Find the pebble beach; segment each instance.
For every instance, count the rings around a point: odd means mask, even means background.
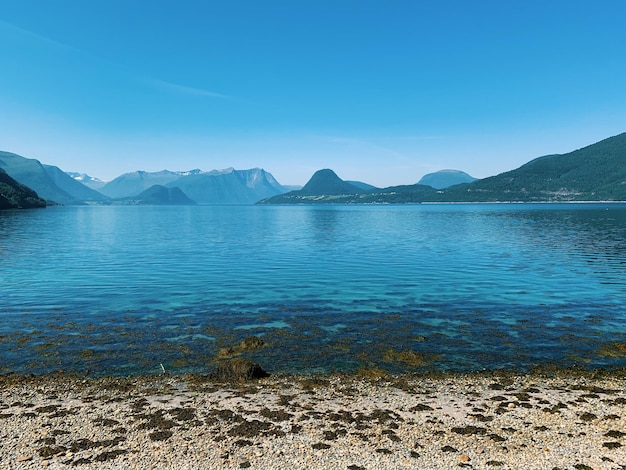
[[[204,376],[173,377],[166,375],[129,378],[84,379],[65,375],[30,376],[0,375],[0,460],[2,469],[78,468],[85,469],[351,469],[448,469],[452,468],[509,469],[626,469],[626,375],[622,373],[560,373],[550,374],[482,374],[429,376],[343,375],[311,376],[278,376],[237,383],[217,383]]]

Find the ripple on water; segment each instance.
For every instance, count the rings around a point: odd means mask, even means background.
[[[3,257],[0,273],[0,371],[44,372],[59,369],[119,374],[157,372],[161,363],[170,371],[201,371],[214,365],[219,348],[251,335],[263,336],[268,347],[248,354],[271,372],[353,370],[369,366],[391,371],[424,370],[527,369],[546,362],[566,366],[602,367],[625,364],[623,355],[607,353],[607,345],[626,342],[626,206],[614,205],[469,206],[307,207],[222,207],[170,208],[62,207],[24,214],[0,214],[0,244],[9,257]]]

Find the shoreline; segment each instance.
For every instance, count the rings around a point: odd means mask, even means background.
[[[0,375],[0,459],[9,469],[60,468],[149,468],[158,469],[243,468],[284,469],[298,467],[310,469],[485,468],[517,469],[622,469],[626,467],[626,368],[611,370],[552,369],[521,374],[502,371],[365,376],[341,374],[301,376],[283,375],[236,383],[216,382],[203,375],[174,376],[160,375],[88,379],[60,373],[40,376],[13,374]]]

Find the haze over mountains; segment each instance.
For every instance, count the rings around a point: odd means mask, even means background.
[[[426,174],[419,180],[417,184],[430,186],[436,189],[444,189],[458,184],[469,183],[477,180],[477,179],[462,171],[457,170],[445,169],[432,173]]]
[[[406,203],[435,202],[548,202],[571,201],[626,201],[626,132],[569,153],[539,157],[516,169],[477,181],[466,173],[456,170],[444,170],[424,176],[418,184],[390,187],[381,189],[362,182],[341,180],[331,169],[318,170],[303,188],[293,191],[277,182],[271,174],[260,168],[245,170],[226,169],[209,171],[194,170],[183,172],[162,171],[153,173],[139,171],[125,174],[108,183],[78,173],[66,174],[59,168],[7,152],[0,152],[0,167],[14,180],[34,190],[43,199],[63,204],[100,204],[123,203],[160,204],[242,204]],[[8,180],[4,184],[0,197],[4,207],[20,207],[18,199],[31,197]],[[15,200],[9,204],[9,194]]]

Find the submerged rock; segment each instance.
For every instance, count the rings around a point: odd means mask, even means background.
[[[231,358],[239,354],[239,353],[233,346],[229,346],[227,347],[223,347],[219,349],[218,353],[218,357],[222,359],[225,358]]]
[[[602,356],[609,357],[622,358],[626,357],[626,342],[618,341],[614,341],[604,345],[598,350],[598,354]]]
[[[238,345],[240,350],[247,351],[254,350],[262,348],[265,344],[263,340],[256,336],[251,336],[242,340]]]
[[[426,365],[431,359],[425,354],[416,351],[410,350],[404,350],[399,352],[392,349],[388,349],[383,356],[383,360],[386,362],[400,362],[412,367],[420,367]]]
[[[235,381],[259,379],[262,378],[269,377],[269,374],[260,367],[260,365],[248,359],[242,358],[236,358],[221,362],[216,369],[210,376],[213,380],[225,381]]]
[[[219,350],[218,355],[221,358],[228,358],[239,355],[246,351],[251,351],[259,349],[265,346],[264,341],[260,338],[256,336],[251,336],[245,338],[236,345],[224,347]]]

